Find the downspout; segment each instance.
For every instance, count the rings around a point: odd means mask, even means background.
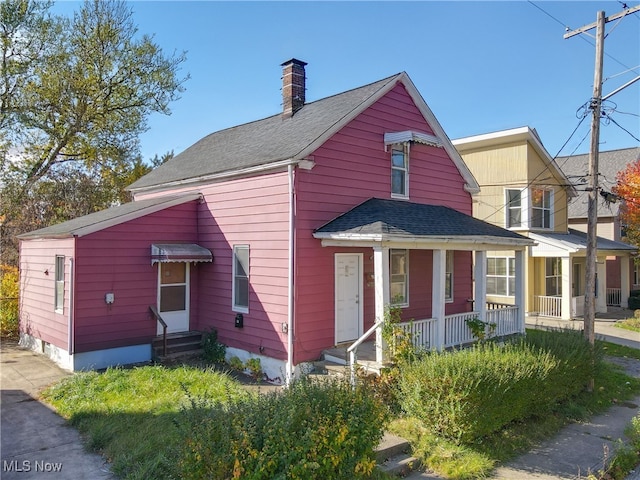
[[[288,386],[293,378],[293,328],[294,306],[294,255],[295,225],[295,220],[294,177],[294,165],[288,164],[288,171],[289,217],[288,221],[289,225],[288,258],[288,307],[287,330],[287,355],[286,378],[286,383]]]
[[[70,357],[73,355],[74,343],[73,333],[74,307],[74,298],[75,282],[74,284],[75,273],[74,269],[75,267],[74,258],[70,256],[69,260],[70,270],[69,293],[69,302],[68,325],[68,353]]]

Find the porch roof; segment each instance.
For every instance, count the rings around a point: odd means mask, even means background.
[[[343,243],[355,246],[366,246],[387,242],[392,244],[413,243],[417,249],[420,244],[425,248],[444,248],[438,245],[450,244],[457,249],[482,249],[481,244],[491,248],[500,247],[520,249],[535,243],[533,240],[508,230],[496,226],[470,216],[446,206],[422,204],[399,200],[371,198],[327,223],[314,231],[314,237],[323,240],[323,245],[339,244]]]
[[[567,233],[531,233],[528,235],[538,243],[532,250],[532,256],[536,257],[557,256],[558,253],[571,254],[586,254],[587,244],[587,234],[570,228]],[[613,255],[630,254],[637,252],[637,248],[622,242],[615,241],[600,237],[597,237],[597,250],[605,254],[609,253]]]

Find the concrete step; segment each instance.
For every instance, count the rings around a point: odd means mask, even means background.
[[[376,450],[376,461],[379,469],[387,474],[400,477],[405,477],[415,470],[420,467],[420,460],[411,455],[411,447],[408,441],[402,438],[386,432],[384,436]]]

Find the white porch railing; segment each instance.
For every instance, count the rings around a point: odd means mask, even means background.
[[[621,306],[621,288],[606,288],[606,300],[607,306]]]
[[[461,345],[475,341],[474,337],[471,330],[465,320],[470,320],[478,316],[478,312],[466,312],[463,313],[445,316],[444,321],[445,334],[444,337],[444,348],[447,348]]]
[[[486,322],[496,324],[496,328],[494,332],[494,336],[503,336],[518,333],[522,333],[523,326],[520,323],[518,317],[519,307],[515,306],[507,306],[502,308],[494,309],[486,311]]]
[[[411,338],[415,347],[428,350],[436,345],[436,325],[437,323],[436,319],[425,319],[421,320],[400,323],[399,326],[403,331],[406,334]]]
[[[478,312],[461,313],[444,317],[445,335],[445,341],[443,348],[455,347],[477,341],[471,330],[465,321],[479,316]],[[494,323],[496,327],[491,336],[504,336],[523,332],[518,317],[519,307],[510,305],[486,311],[485,323]],[[403,331],[411,336],[415,346],[429,350],[438,348],[436,335],[437,319],[425,319],[409,322],[404,322],[399,324]]]
[[[534,296],[535,307],[534,309],[539,315],[543,316],[559,318],[562,316],[561,303],[562,298],[559,296]]]

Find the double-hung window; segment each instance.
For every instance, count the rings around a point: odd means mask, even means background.
[[[491,295],[506,296],[513,296],[515,291],[515,257],[487,257],[487,294]]]
[[[536,228],[543,228],[547,229],[551,228],[551,203],[552,191],[548,189],[543,189],[533,188],[531,192],[531,210],[532,214],[531,223],[531,227]]]
[[[506,195],[506,228],[516,228],[522,226],[522,192],[518,189],[507,189],[505,193]]]
[[[233,302],[232,309],[237,312],[244,313],[248,313],[249,309],[249,245],[237,245],[233,247],[233,277],[232,292]]]
[[[398,197],[407,198],[409,195],[408,189],[409,183],[408,175],[409,175],[408,165],[409,161],[409,149],[408,144],[398,144],[392,146],[391,153],[391,191],[392,197]]]
[[[445,302],[453,302],[453,282],[454,260],[454,252],[447,249],[446,254],[446,268],[445,291]]]
[[[391,304],[395,306],[408,306],[408,250],[392,249],[390,252],[390,278],[391,276],[390,288]]]
[[[562,292],[561,288],[562,274],[562,269],[561,267],[562,263],[561,258],[557,257],[546,257],[545,276],[546,296],[560,296]]]
[[[59,313],[63,313],[64,299],[64,293],[65,273],[64,269],[65,263],[65,256],[55,256],[55,283],[54,308],[55,312]]]
[[[549,188],[535,188],[516,189],[505,189],[505,224],[506,228],[514,228],[518,229],[523,228],[548,229],[553,228],[553,190]]]

